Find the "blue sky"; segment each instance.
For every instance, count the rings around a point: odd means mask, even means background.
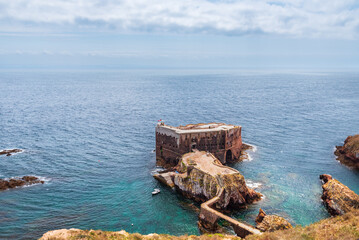
[[[99,0],[0,0],[0,68],[29,67],[74,67],[145,68],[291,68],[316,69],[359,69],[359,3],[353,0],[307,0],[277,1],[255,0],[248,1],[224,0]]]

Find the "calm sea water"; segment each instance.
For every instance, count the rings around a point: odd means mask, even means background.
[[[256,190],[264,194],[266,199],[232,215],[252,224],[260,207],[271,214],[278,214],[287,218],[294,224],[306,225],[329,216],[320,201],[321,185],[318,178],[320,174],[329,173],[359,194],[359,173],[339,164],[333,154],[334,146],[342,143],[346,136],[359,133],[359,73],[261,73],[233,71],[73,71],[4,71],[0,72],[0,149],[21,148],[26,152],[9,157],[0,156],[0,178],[28,175],[36,175],[46,179],[46,184],[0,192],[0,239],[35,239],[48,230],[67,228],[122,230],[146,234],[154,232],[178,235],[199,233],[196,225],[197,215],[190,201],[156,182],[151,175],[155,168],[155,138],[154,129],[158,119],[164,119],[166,124],[175,125],[212,121],[243,125],[243,141],[257,146],[257,151],[250,154],[252,159],[234,165],[252,185],[261,185]],[[152,189],[161,188],[161,195],[151,196]]]

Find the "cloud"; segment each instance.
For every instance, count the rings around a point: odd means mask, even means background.
[[[174,33],[201,33],[223,35],[270,34],[291,36],[292,37],[357,39],[359,35],[359,6],[356,0],[281,0],[275,1],[259,0],[130,0],[5,0],[0,0],[0,32],[17,32],[45,31],[49,32],[106,31],[121,33],[135,32]]]

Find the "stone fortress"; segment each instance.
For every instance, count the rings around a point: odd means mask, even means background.
[[[172,166],[176,166],[183,155],[196,149],[200,151],[204,151],[212,153],[217,158],[221,161],[222,164],[238,160],[241,154],[242,143],[241,130],[241,126],[230,125],[222,123],[195,124],[191,124],[184,126],[174,127],[166,125],[162,122],[159,122],[156,127],[156,157],[158,165],[167,167]]]
[[[160,122],[156,127],[156,153],[157,165],[168,168],[154,175],[154,178],[168,186],[175,189],[186,197],[202,203],[200,210],[198,225],[201,231],[206,231],[215,232],[219,229],[218,221],[221,219],[226,221],[232,226],[235,233],[239,236],[244,237],[249,234],[262,234],[259,230],[247,224],[245,224],[222,213],[220,210],[241,209],[247,205],[252,203],[261,199],[262,195],[247,187],[244,178],[239,171],[224,165],[224,164],[239,160],[242,154],[242,147],[246,144],[242,144],[241,127],[222,123],[194,124],[190,124],[185,126],[173,127]]]

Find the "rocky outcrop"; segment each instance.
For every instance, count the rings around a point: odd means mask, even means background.
[[[184,155],[179,164],[178,169],[180,173],[173,175],[173,181],[175,188],[185,196],[200,202],[205,202],[217,196],[222,189],[224,189],[215,207],[219,209],[236,208],[240,208],[261,198],[261,194],[247,187],[244,178],[237,170],[224,166],[211,154],[204,152],[196,152],[194,153],[189,153]]]
[[[359,134],[352,136],[348,136],[344,142],[344,146],[336,146],[336,149],[334,153],[337,157],[338,160],[342,163],[350,167],[352,167],[356,169],[359,169]]]
[[[25,176],[21,178],[10,178],[9,180],[1,179],[0,180],[0,191],[18,187],[24,186],[41,183],[42,184],[45,182],[41,180],[36,177],[32,176]]]
[[[279,230],[289,229],[293,227],[292,226],[288,221],[281,217],[276,215],[268,215],[261,209],[260,208],[259,213],[255,221],[256,221],[257,226],[255,227],[263,232],[271,232]]]
[[[175,172],[166,172],[162,173],[154,174],[153,177],[157,180],[168,186],[172,188],[176,187],[175,186],[173,182],[173,179],[175,175]]]
[[[320,177],[323,182],[322,188],[323,190],[322,199],[324,204],[327,208],[329,213],[332,215],[341,215],[354,210],[355,209],[359,209],[359,197],[356,193],[351,190],[346,186],[335,179],[331,176],[327,174],[320,175]]]
[[[0,155],[2,155],[11,156],[12,154],[21,152],[24,150],[18,149],[7,149],[9,150],[4,150],[0,151]]]

